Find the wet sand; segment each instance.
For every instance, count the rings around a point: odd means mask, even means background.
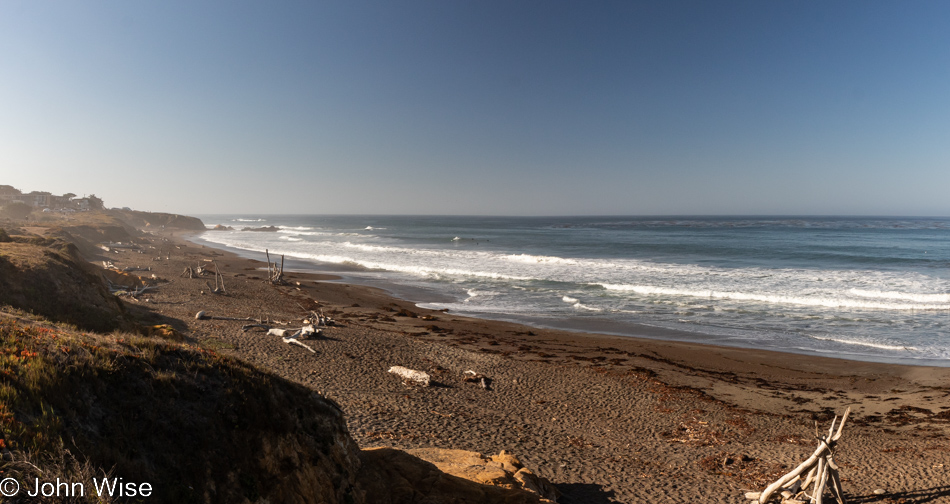
[[[142,266],[167,283],[130,303],[152,312],[155,323],[169,323],[200,344],[234,356],[305,385],[338,402],[346,413],[349,430],[361,447],[443,447],[493,453],[506,449],[558,486],[566,503],[707,502],[744,502],[744,491],[758,490],[805,459],[815,448],[815,420],[825,429],[833,417],[851,406],[852,414],[837,452],[846,494],[854,502],[950,502],[950,369],[881,364],[687,343],[548,330],[421,309],[371,287],[342,284],[325,275],[290,273],[283,287],[265,282],[264,263],[167,235],[153,236],[144,253],[124,252],[110,254],[117,267]],[[242,331],[243,321],[195,320],[198,310],[214,316],[265,318],[297,327],[311,309],[336,319],[318,339],[307,341],[316,354],[255,330]],[[214,277],[186,278],[179,276],[187,266],[208,265],[213,258],[225,277],[227,294],[211,294]],[[407,385],[386,371],[395,364],[431,373],[435,384],[427,388]],[[488,376],[488,389],[461,380],[468,369]]]

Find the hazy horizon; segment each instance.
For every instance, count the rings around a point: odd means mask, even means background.
[[[569,216],[950,216],[950,94],[950,3],[834,2],[821,3],[703,2],[430,2],[231,2],[95,3],[10,1],[0,5],[0,184],[55,193],[97,194],[107,206],[186,214],[300,214]]]

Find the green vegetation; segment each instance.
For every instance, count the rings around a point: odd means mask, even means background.
[[[210,351],[158,339],[117,332],[107,336],[77,332],[60,326],[41,325],[0,317],[0,447],[5,453],[2,470],[27,482],[42,472],[42,478],[86,482],[109,473],[127,481],[150,482],[156,492],[149,502],[205,502],[209,491],[215,494],[215,502],[235,502],[271,493],[282,477],[300,463],[319,464],[346,435],[339,407],[313,395],[311,391]],[[268,447],[285,443],[292,438],[297,460],[267,460]],[[327,460],[330,471],[340,463]],[[97,502],[91,496],[77,502]],[[222,482],[240,482],[231,488]]]
[[[0,244],[0,303],[20,308],[56,321],[71,323],[83,329],[106,332],[121,328],[129,329],[134,326],[120,301],[109,293],[96,269],[80,257],[76,246],[63,240],[33,236],[16,236]]]

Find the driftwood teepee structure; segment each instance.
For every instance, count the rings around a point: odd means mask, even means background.
[[[824,491],[829,490],[839,504],[845,504],[838,467],[833,460],[837,443],[841,436],[844,425],[850,413],[850,406],[846,411],[835,429],[838,417],[835,417],[827,434],[823,436],[819,433],[816,421],[816,437],[820,444],[811,456],[794,469],[777,480],[760,493],[757,500],[758,504],[764,504],[774,497],[781,496],[783,502],[788,504],[799,503],[823,504]]]

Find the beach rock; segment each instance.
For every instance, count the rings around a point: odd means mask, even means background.
[[[555,502],[560,495],[551,483],[525,468],[518,458],[504,451],[497,455],[486,457],[479,453],[461,450],[435,448],[407,449],[408,453],[433,464],[445,473],[474,482],[510,489],[523,490],[536,494],[539,498]]]
[[[212,229],[212,230],[225,231],[233,230],[233,227],[220,224],[216,224]]]
[[[479,483],[509,488],[513,488],[508,479],[512,475],[500,467],[493,467],[485,466],[483,470],[475,474],[472,480]]]
[[[483,484],[468,478],[458,476],[442,469],[436,464],[419,457],[418,452],[442,461],[444,466],[454,469],[462,469],[468,461],[483,465],[486,461],[480,454],[458,450],[444,450],[435,448],[410,450],[411,453],[391,448],[371,448],[362,451],[362,466],[357,477],[357,487],[364,491],[365,502],[379,504],[474,504],[478,503],[523,504],[543,502],[537,494],[517,488]],[[470,471],[462,471],[473,478],[485,471]],[[453,464],[453,459],[459,463]]]
[[[275,226],[265,226],[263,227],[254,228],[250,227],[245,227],[240,230],[244,231],[265,232],[275,232],[279,230],[279,228]]]
[[[514,474],[524,467],[520,460],[516,457],[508,453],[503,449],[498,455],[491,456],[491,461],[502,464],[503,469]]]
[[[547,480],[538,476],[526,468],[522,468],[512,476],[520,483],[521,488],[537,494],[543,499],[556,502],[561,493]]]

